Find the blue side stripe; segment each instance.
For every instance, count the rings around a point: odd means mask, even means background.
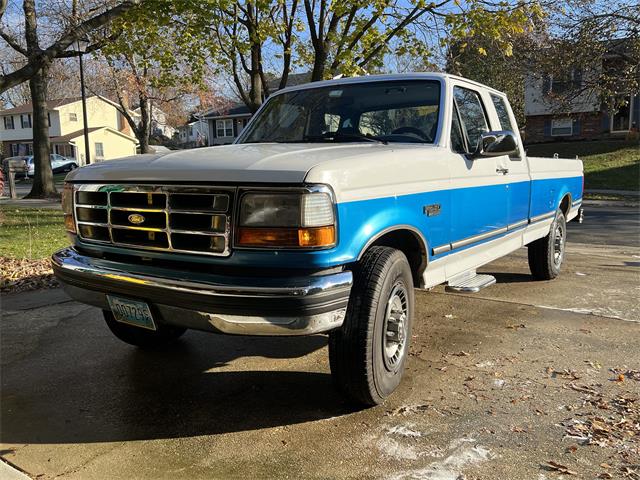
[[[421,232],[426,241],[429,260],[443,257],[453,252],[445,252],[434,256],[431,250],[440,245],[444,245],[525,220],[555,210],[565,194],[570,193],[572,201],[582,197],[582,177],[539,180],[509,184],[511,196],[504,194],[506,184],[463,188],[341,203],[337,204],[338,218],[338,246],[327,250],[303,251],[234,250],[231,256],[226,258],[210,257],[197,257],[197,263],[210,264],[213,272],[216,266],[239,266],[261,268],[288,268],[297,269],[328,268],[354,262],[371,239],[384,230],[400,225],[407,225]],[[194,256],[171,253],[145,251],[145,256],[176,260],[194,261]],[[436,204],[441,206],[440,214],[435,216],[424,215],[423,207]],[[99,246],[98,250],[122,253],[122,247]],[[481,242],[461,248],[457,251],[499,238],[492,236]],[[531,188],[531,205],[529,209],[528,188]]]

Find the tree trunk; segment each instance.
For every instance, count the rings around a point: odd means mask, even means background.
[[[326,48],[315,48],[315,54],[314,63],[311,78],[312,82],[324,80],[324,75],[328,56]]]
[[[151,120],[151,104],[149,99],[144,96],[140,96],[140,108],[141,120],[139,125],[135,130],[137,139],[139,140],[140,153],[144,154],[147,153],[151,153],[150,148]]]
[[[250,81],[249,97],[251,104],[249,107],[252,112],[255,113],[261,105],[263,99],[262,80],[260,75],[261,61],[261,45],[255,25],[250,22],[247,26],[248,34],[251,42],[250,51],[250,73],[249,71]]]
[[[31,191],[27,197],[30,198],[45,198],[57,196],[57,191],[54,183],[50,159],[49,131],[46,102],[46,93],[48,66],[38,71],[29,81],[33,109],[32,116],[33,145],[34,165],[34,178]]]

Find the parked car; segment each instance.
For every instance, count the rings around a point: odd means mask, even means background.
[[[79,167],[76,160],[68,158],[58,154],[50,154],[50,160],[52,168],[52,172],[55,174],[62,173],[67,173]],[[27,174],[30,178],[34,176],[35,168],[34,156],[26,156],[25,160],[28,170]]]
[[[527,245],[532,278],[548,280],[558,276],[564,259],[567,221],[582,218],[583,170],[581,160],[527,157],[506,95],[476,82],[444,74],[405,74],[332,80],[283,89],[270,96],[233,145],[137,157],[83,167],[67,175],[62,206],[73,245],[53,254],[53,270],[72,298],[102,308],[107,325],[119,340],[142,347],[166,346],[190,329],[238,335],[308,335],[328,332],[330,368],[336,384],[350,399],[369,406],[383,402],[399,385],[407,359],[414,315],[414,288],[429,288],[446,282],[448,291],[475,292],[496,282],[492,276],[475,274],[477,268]]]

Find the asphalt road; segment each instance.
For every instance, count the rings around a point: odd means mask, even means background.
[[[382,407],[356,410],[334,391],[330,379],[325,338],[242,338],[188,332],[173,351],[144,352],[116,341],[105,326],[97,309],[64,300],[58,291],[3,297],[0,343],[1,383],[0,456],[36,478],[368,478],[442,480],[474,479],[547,480],[562,477],[548,465],[553,461],[577,473],[569,478],[591,478],[610,472],[613,478],[625,478],[625,468],[636,468],[640,436],[619,433],[623,398],[625,421],[640,422],[640,381],[613,373],[640,368],[640,249],[637,242],[637,209],[588,209],[593,222],[570,226],[570,242],[562,275],[552,282],[533,282],[528,272],[524,248],[482,269],[495,275],[499,283],[472,296],[447,294],[442,287],[417,293],[416,319],[406,377],[399,390]],[[595,422],[605,425],[596,445],[566,435],[569,428],[586,428]]]
[[[621,245],[640,246],[640,207],[618,207],[609,205],[598,206],[588,202],[585,206],[585,217],[583,225],[573,222],[569,222],[569,237],[572,242],[579,243],[605,245]]]

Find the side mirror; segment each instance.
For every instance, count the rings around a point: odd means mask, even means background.
[[[513,132],[509,131],[493,131],[481,134],[476,150],[471,156],[472,159],[483,157],[491,157],[516,154],[518,153],[518,143]]]

